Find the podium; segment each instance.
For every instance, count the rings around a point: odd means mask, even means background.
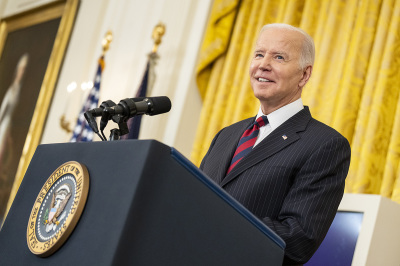
[[[285,243],[277,235],[173,148],[169,147],[154,140],[128,140],[124,141],[81,143],[47,144],[38,146],[0,233],[0,265],[282,265]],[[32,207],[43,185],[56,168],[68,161],[76,161],[86,166],[90,177],[90,184],[86,204],[80,218],[68,239],[55,253],[48,257],[42,258],[31,253],[27,244],[27,226]]]

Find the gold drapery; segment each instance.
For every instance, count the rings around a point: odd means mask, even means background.
[[[209,23],[203,44],[197,71],[198,84],[203,98],[203,107],[191,158],[194,163],[199,165],[216,133],[222,128],[237,121],[255,115],[259,107],[258,101],[253,95],[250,85],[248,72],[253,46],[262,25],[270,23],[287,23],[301,28],[308,32],[314,39],[316,47],[316,59],[312,76],[303,91],[303,103],[309,106],[314,117],[338,130],[349,140],[352,150],[352,157],[349,174],[346,181],[346,192],[380,194],[400,203],[400,11],[400,0],[284,0],[243,0],[239,2],[232,0],[214,2]]]

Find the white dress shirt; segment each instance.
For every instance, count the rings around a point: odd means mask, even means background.
[[[301,98],[299,98],[299,99],[291,103],[276,110],[268,115],[266,115],[268,119],[269,123],[268,124],[261,127],[260,126],[260,131],[256,141],[253,147],[257,145],[267,136],[274,130],[294,115],[303,109],[304,109],[303,103]],[[264,115],[262,111],[260,106],[256,119],[263,115]]]

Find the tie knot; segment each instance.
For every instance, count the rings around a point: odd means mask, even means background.
[[[258,117],[254,124],[255,125],[259,128],[267,124],[268,124],[269,120],[268,122],[267,116],[263,115],[264,116],[260,116],[259,119]]]

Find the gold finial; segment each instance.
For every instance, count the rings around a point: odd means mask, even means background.
[[[109,29],[106,34],[103,40],[102,39],[103,56],[106,53],[109,48],[111,42],[113,38],[112,32]]]
[[[154,41],[154,45],[152,51],[154,53],[156,53],[158,49],[159,44],[160,46],[162,36],[165,34],[165,25],[161,22],[159,22],[155,27],[152,34],[152,38]]]
[[[67,121],[66,122],[65,115],[63,114],[60,119],[60,124],[61,128],[67,132],[67,133],[71,133],[72,131],[70,127],[70,123],[71,122]]]

